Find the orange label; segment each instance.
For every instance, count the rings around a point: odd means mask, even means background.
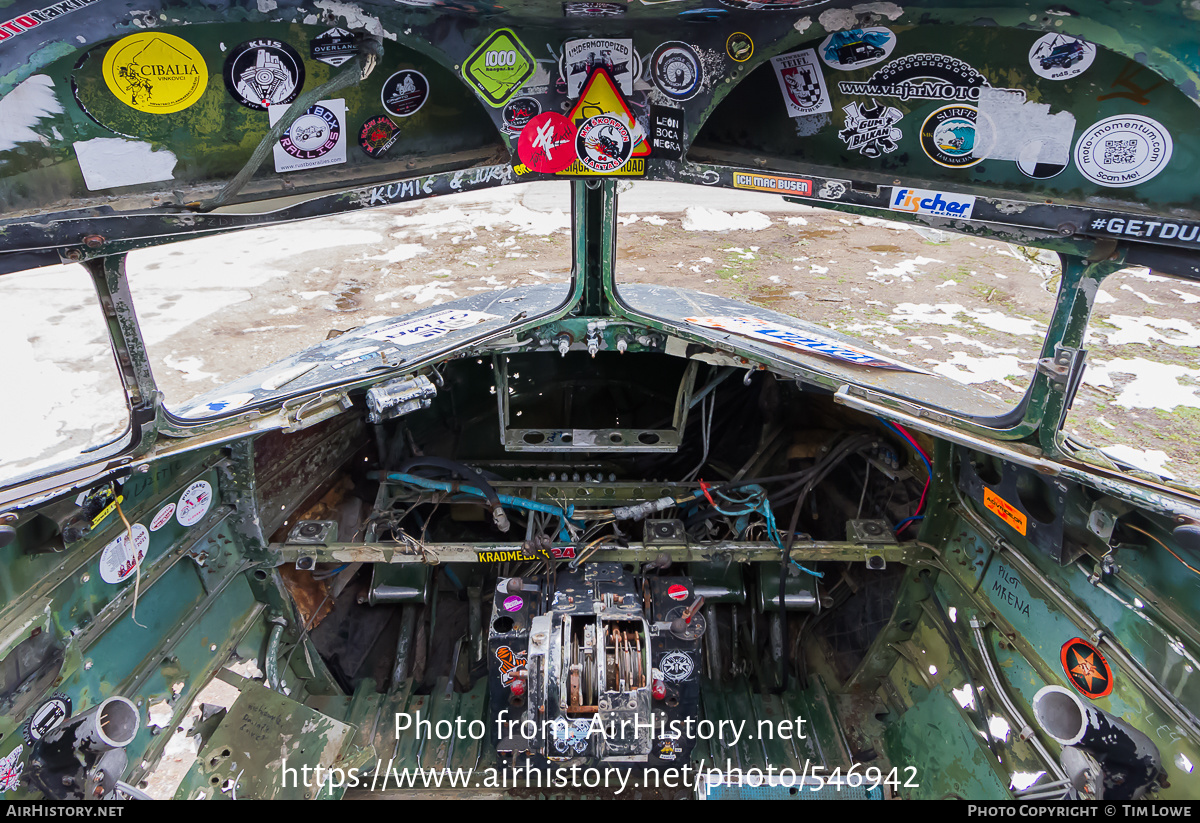
[[[984,487],[984,502],[986,507],[1023,536],[1026,535],[1027,520],[1025,515],[990,489]]]

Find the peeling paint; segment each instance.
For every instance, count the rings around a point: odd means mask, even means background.
[[[891,2],[870,2],[856,5],[849,9],[829,9],[822,13],[818,18],[821,25],[829,32],[847,29],[861,25],[861,16],[869,14],[879,15],[893,21],[900,17],[904,12],[903,8]]]
[[[364,30],[374,35],[394,41],[398,41],[397,34],[385,30],[379,18],[367,14],[354,5],[333,0],[318,0],[314,5],[332,14],[344,17],[348,28],[355,30]],[[309,23],[309,18],[305,17],[305,23]],[[312,22],[316,22],[315,15]]]

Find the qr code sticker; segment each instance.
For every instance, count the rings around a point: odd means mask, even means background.
[[[1137,139],[1129,140],[1106,140],[1105,144],[1103,164],[1110,165],[1128,164],[1136,161]]]

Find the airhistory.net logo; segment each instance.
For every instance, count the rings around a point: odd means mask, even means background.
[[[942,217],[970,218],[975,201],[975,196],[950,194],[936,191],[894,187],[890,205],[891,210]]]

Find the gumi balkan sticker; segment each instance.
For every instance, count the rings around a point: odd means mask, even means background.
[[[903,133],[897,126],[903,115],[897,108],[873,102],[873,106],[868,107],[862,103],[855,102],[843,107],[845,118],[843,127],[838,133],[839,138],[845,143],[848,150],[855,151],[866,157],[876,158],[896,150]]]
[[[273,39],[258,39],[245,42],[232,49],[224,64],[224,80],[229,93],[240,104],[256,111],[266,111],[270,106],[290,103],[298,96],[304,84],[305,72],[302,59],[297,51],[288,44]]]
[[[1096,56],[1097,50],[1096,46],[1078,37],[1057,33],[1050,33],[1041,37],[1031,46],[1028,57],[1031,68],[1038,76],[1053,80],[1066,80],[1080,75],[1091,66]]]
[[[101,553],[99,563],[100,576],[104,582],[112,584],[122,582],[135,573],[145,557],[149,541],[149,531],[142,524],[134,524],[131,528],[133,539],[131,547],[128,537],[128,531],[125,531],[105,546]]]
[[[144,32],[127,36],[113,45],[106,54],[102,66],[102,75],[110,91],[127,106],[146,113],[165,114],[178,112],[197,102],[206,89],[208,78],[207,64],[196,48],[181,38],[160,32]]]
[[[1173,148],[1172,135],[1155,120],[1140,115],[1120,115],[1099,121],[1086,130],[1076,144],[1074,156],[1076,166],[1083,176],[1105,187],[1126,187],[1150,180],[1159,174],[1171,159]]]

